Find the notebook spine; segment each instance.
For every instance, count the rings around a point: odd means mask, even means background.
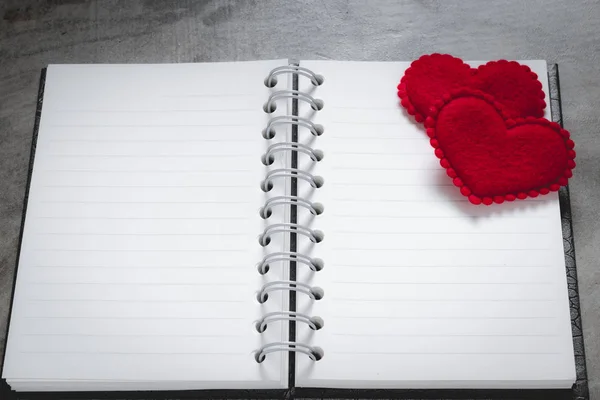
[[[322,214],[324,210],[323,205],[295,195],[287,195],[269,196],[259,211],[260,216],[269,222],[259,237],[259,244],[264,247],[268,246],[273,235],[288,235],[292,238],[304,236],[314,243],[319,243],[324,239],[324,232],[293,222],[268,221],[275,207],[292,207],[305,209],[315,216]],[[260,186],[267,195],[276,185],[280,185],[282,180],[296,182],[300,180],[307,182],[311,187],[318,189],[323,185],[324,179],[307,171],[297,168],[292,164],[285,168],[270,168]],[[257,293],[257,301],[262,304],[268,301],[269,293],[277,291],[293,292],[299,295],[307,296],[312,302],[322,298],[324,294],[323,289],[295,280],[273,280],[264,284]],[[324,264],[323,260],[293,251],[271,252],[258,263],[257,270],[262,275],[268,275],[271,265],[277,263],[303,265],[315,272],[321,271]],[[291,159],[303,155],[316,163],[323,159],[323,152],[292,140],[293,141],[278,141],[268,146],[261,159],[263,164],[268,167],[274,164],[276,153],[288,153]],[[321,348],[297,341],[277,341],[265,344],[255,351],[255,360],[259,363],[263,362],[269,353],[281,351],[303,353],[316,362],[325,355]],[[311,329],[317,331],[325,325],[321,318],[294,311],[279,311],[265,314],[256,324],[256,331],[263,333],[269,324],[279,321],[290,321],[305,324]],[[305,128],[315,136],[323,134],[324,128],[309,119],[293,115],[282,115],[271,118],[262,133],[265,140],[272,140],[277,134],[277,128],[293,126]],[[304,91],[287,90],[273,90],[262,108],[265,112],[271,115],[277,108],[277,101],[290,100],[307,103],[316,113],[324,107],[323,101]],[[291,65],[274,68],[264,80],[265,87],[274,88],[277,84],[277,76],[285,74],[309,78],[314,87],[320,86],[324,81],[323,77],[306,68]]]

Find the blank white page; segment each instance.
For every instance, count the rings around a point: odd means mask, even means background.
[[[270,118],[261,108],[271,92],[289,87],[283,77],[275,88],[267,89],[262,82],[272,68],[288,64],[286,60],[257,62],[161,65],[53,65],[48,68],[40,126],[30,191],[3,377],[17,390],[98,390],[278,388],[287,386],[286,354],[273,353],[259,366],[252,352],[266,342],[287,340],[286,324],[277,325],[260,335],[253,325],[264,313],[283,309],[285,297],[275,292],[263,306],[256,301],[256,293],[265,280],[254,267],[268,252],[283,251],[284,241],[277,237],[263,249],[256,240],[266,225],[257,212],[266,198],[259,185],[267,170],[260,160],[269,143],[260,134]],[[288,112],[284,101],[274,115]],[[285,168],[284,158],[278,157],[275,164]],[[277,138],[284,140],[286,135],[283,129]]]
[[[300,297],[299,310],[324,318],[325,328],[315,332],[302,325],[299,329],[300,339],[323,348],[326,355],[316,363],[298,355],[296,385],[301,386],[363,388],[537,388],[570,387],[576,380],[559,207],[556,193],[536,199],[486,207],[470,205],[444,173],[421,126],[413,121],[400,106],[395,89],[409,63],[377,63],[308,61],[301,64],[324,76],[326,81],[312,93],[324,101],[324,109],[314,114],[302,105],[300,114],[309,115],[326,129],[313,145],[324,151],[324,159],[315,166],[312,172],[325,178],[324,187],[303,195],[324,204],[326,211],[311,223],[326,234],[323,242],[304,250],[324,260],[324,270],[313,274],[301,269],[299,279],[324,288],[325,298],[316,302]],[[525,62],[538,74],[548,94],[545,61]],[[302,90],[310,90],[310,82],[303,82]]]

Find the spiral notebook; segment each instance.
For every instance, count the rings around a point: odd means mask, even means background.
[[[49,65],[41,89],[31,174],[2,375],[12,391],[34,397],[42,392],[147,391],[195,391],[198,396],[251,397],[419,395],[455,397],[544,395],[548,398],[587,397],[567,192],[500,206],[472,207],[444,175],[422,131],[399,107],[395,87],[409,62],[274,61],[156,65]],[[554,120],[560,120],[556,80],[551,97],[545,61],[526,61],[539,76],[552,103]]]

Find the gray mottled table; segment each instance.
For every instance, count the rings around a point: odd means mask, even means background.
[[[571,183],[572,203],[585,341],[592,399],[600,399],[600,271],[597,267],[600,256],[600,142],[597,138],[600,118],[600,2],[592,0],[440,1],[429,0],[395,1],[185,1],[163,0],[106,1],[64,0],[0,0],[0,332],[5,333],[21,219],[40,70],[50,63],[128,63],[229,61],[279,58],[359,60],[410,60],[429,52],[449,52],[466,59],[545,59],[560,66],[564,121],[577,143],[577,167]]]

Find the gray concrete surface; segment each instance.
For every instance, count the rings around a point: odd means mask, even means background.
[[[600,2],[592,0],[439,1],[429,0],[383,1],[269,1],[79,0],[0,0],[0,333],[4,335],[15,262],[40,69],[51,63],[123,63],[228,61],[279,58],[359,60],[410,60],[428,52],[448,52],[466,59],[544,59],[560,65],[564,121],[577,143],[577,167],[571,183],[575,238],[591,397],[600,400],[600,230],[600,143],[598,139],[600,92]]]

